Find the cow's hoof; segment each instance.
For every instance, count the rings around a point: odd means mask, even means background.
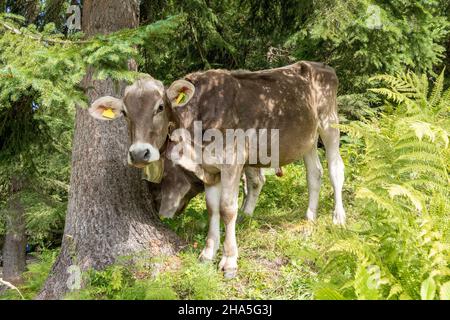
[[[308,209],[306,213],[306,219],[309,221],[314,222],[316,220],[317,214],[314,212],[309,208]]]
[[[224,279],[229,280],[234,279],[237,275],[237,269],[233,270],[224,271]]]
[[[211,263],[214,259],[214,254],[212,254],[205,249],[204,248],[199,257],[199,261],[203,263]]]
[[[207,258],[209,257],[205,257],[201,255],[199,256],[199,260],[201,263],[208,264],[213,262],[213,259]]]
[[[219,264],[219,270],[223,271],[224,273],[224,278],[227,279],[231,279],[235,277],[237,273],[237,256],[231,256],[229,257],[223,256]]]
[[[346,215],[344,210],[342,209],[340,210],[335,210],[333,214],[333,223],[336,225],[343,226],[345,225]]]
[[[239,213],[238,217],[237,218],[236,222],[240,224],[245,222],[251,219],[252,217],[253,216],[243,213]]]

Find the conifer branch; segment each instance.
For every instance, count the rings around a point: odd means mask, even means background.
[[[15,34],[25,36],[37,41],[47,42],[61,44],[75,44],[86,43],[90,43],[93,41],[85,40],[79,40],[75,41],[69,40],[54,39],[48,38],[43,38],[43,37],[31,34],[25,33],[18,29],[14,27],[9,25],[6,23],[0,20],[0,24],[7,29]]]

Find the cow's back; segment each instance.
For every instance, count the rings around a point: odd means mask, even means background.
[[[336,108],[337,77],[333,69],[321,63],[302,61],[295,64],[280,68],[253,72],[237,71],[230,74],[239,83],[234,108],[236,108],[239,128],[263,128],[280,130],[280,161],[281,165],[294,161],[300,157],[312,147],[315,141],[320,118],[324,117]]]
[[[280,135],[280,164],[284,165],[298,159],[314,145],[320,115],[326,113],[335,108],[335,99],[337,88],[337,78],[333,69],[320,63],[302,61],[291,65],[280,68],[264,70],[254,72],[244,71],[211,70],[206,72],[189,75],[188,79],[194,82],[196,90],[200,93],[194,103],[198,109],[198,119],[203,122],[204,129],[212,128],[225,129],[279,129]]]

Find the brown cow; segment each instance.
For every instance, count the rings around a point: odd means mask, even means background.
[[[225,277],[232,277],[236,274],[238,253],[235,232],[238,204],[239,181],[244,167],[279,167],[303,158],[307,169],[309,201],[306,217],[314,221],[317,210],[322,169],[317,153],[317,141],[319,134],[325,146],[330,176],[334,192],[335,206],[333,220],[336,224],[345,224],[345,213],[342,202],[342,190],[344,179],[344,165],[339,153],[339,131],[335,126],[338,122],[336,99],[338,80],[333,69],[320,63],[302,61],[285,67],[257,72],[216,70],[194,73],[176,81],[166,90],[162,83],[149,77],[138,81],[126,90],[123,100],[109,97],[99,98],[90,108],[91,116],[107,121],[124,113],[129,121],[132,141],[128,157],[129,163],[137,167],[142,167],[160,158],[160,150],[165,149],[175,163],[192,172],[205,183],[206,200],[210,218],[210,230],[217,229],[221,218],[225,225],[225,235],[223,256],[218,266],[225,272]],[[256,130],[260,133],[271,130],[271,143],[261,137],[257,148],[249,141],[251,137],[246,135],[244,144],[239,144],[238,137],[225,145],[222,150],[217,147],[218,132],[224,133],[232,128],[232,132]],[[208,233],[206,245],[200,257],[208,260],[213,259],[219,245],[217,233]],[[199,123],[201,132],[208,136],[199,141],[195,138]],[[271,156],[268,163],[261,155],[260,150],[268,150]],[[168,134],[171,126],[182,130]],[[189,138],[193,132],[194,139]],[[255,160],[255,150],[258,154]]]

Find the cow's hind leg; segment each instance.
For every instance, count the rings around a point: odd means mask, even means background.
[[[220,209],[221,187],[221,183],[217,183],[216,185],[205,185],[205,190],[206,202],[209,218],[209,228],[205,247],[200,255],[200,261],[209,261],[213,260],[218,249],[220,245]]]
[[[308,195],[309,199],[308,208],[306,214],[307,220],[314,221],[316,218],[319,199],[319,195],[321,183],[321,179],[323,174],[323,170],[317,151],[317,138],[314,146],[308,153],[304,155],[304,161],[307,173]]]
[[[265,182],[265,178],[260,168],[246,167],[244,168],[245,174],[245,197],[241,209],[246,216],[252,216],[256,206],[259,195]]]
[[[319,131],[320,135],[325,146],[330,178],[334,192],[335,207],[333,217],[334,224],[345,225],[345,212],[342,200],[342,191],[344,180],[344,164],[340,155],[339,151],[340,133],[338,128],[333,127],[332,123],[337,123],[337,114],[332,117],[333,121],[323,121]]]
[[[225,236],[224,241],[223,256],[219,264],[219,268],[224,271],[225,278],[231,278],[235,277],[237,270],[238,249],[236,239],[235,229],[238,209],[238,200],[240,179],[242,170],[242,166],[238,165],[234,165],[232,166],[227,166],[221,170],[221,175],[222,191],[220,205],[220,214],[225,226]]]

